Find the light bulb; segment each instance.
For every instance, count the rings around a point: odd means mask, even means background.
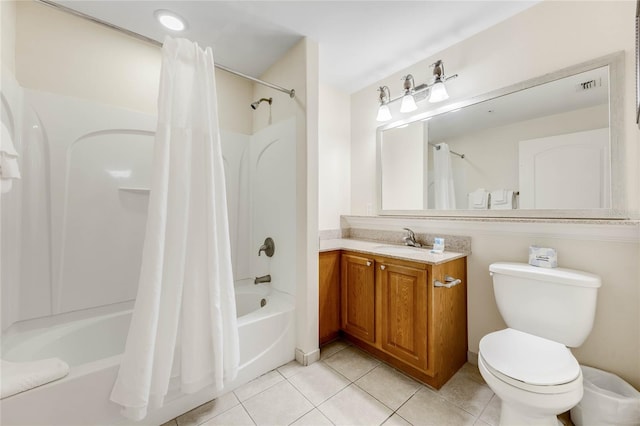
[[[379,107],[376,119],[379,122],[384,122],[389,120],[392,118],[388,105],[384,104],[383,104],[379,106]]]
[[[173,31],[181,31],[185,29],[186,25],[184,20],[176,14],[166,10],[157,10],[155,13],[156,19],[166,28]]]
[[[414,111],[417,109],[417,106],[414,98],[412,94],[408,93],[403,96],[403,97],[401,101],[400,112],[402,113],[406,113]]]
[[[429,103],[434,103],[443,101],[449,98],[445,85],[442,81],[438,81],[431,87],[431,91],[429,99]]]

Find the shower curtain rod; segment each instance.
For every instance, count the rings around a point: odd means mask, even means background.
[[[462,159],[466,158],[465,157],[465,154],[460,154],[454,151],[449,150],[450,154],[453,154],[460,157]],[[428,145],[429,145],[436,148],[438,151],[440,148],[440,146],[436,145],[437,144],[431,143],[429,141]]]
[[[156,40],[135,32],[93,17],[65,6],[59,4],[51,0],[35,0],[41,3],[59,10],[107,27],[126,34],[132,37],[139,39],[157,46],[162,47],[162,43]],[[219,64],[215,63],[215,67],[222,70],[240,77],[268,87],[288,94],[291,99],[295,97],[295,89],[287,89],[278,85],[261,80]]]

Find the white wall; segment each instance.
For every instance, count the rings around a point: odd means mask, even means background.
[[[340,228],[340,216],[350,212],[350,116],[350,96],[330,86],[321,84],[319,102],[319,131],[318,140],[319,196],[318,211],[319,221],[318,225],[320,230],[334,230]]]
[[[290,267],[296,269],[296,355],[300,361],[307,362],[303,355],[309,355],[311,362],[318,353],[318,262],[317,254],[318,244],[318,116],[319,94],[318,71],[318,44],[308,39],[303,39],[289,50],[282,58],[268,69],[260,78],[288,89],[295,88],[296,96],[292,100],[287,94],[255,84],[254,99],[273,97],[273,104],[271,110],[271,121],[275,123],[295,116],[296,132],[296,206],[295,259],[291,259]],[[254,133],[269,125],[269,108],[263,103],[254,113]]]
[[[0,46],[2,67],[15,74],[15,36],[16,14],[16,1],[6,0],[1,2],[0,3],[0,20],[1,24],[0,37]]]
[[[156,114],[161,61],[161,51],[159,47],[103,26],[32,1],[17,1],[16,41],[16,77],[23,87],[94,101],[105,104],[118,106],[152,114]],[[246,134],[252,134],[251,101],[253,86],[249,81],[216,69],[216,78],[219,108],[220,128]]]
[[[520,141],[556,135],[560,135],[608,127],[608,105],[602,105],[553,115],[482,130],[463,135],[452,139],[433,141],[434,143],[447,142],[451,150],[465,155],[464,159],[452,158],[454,166],[461,169],[461,176],[464,176],[465,182],[456,181],[457,208],[467,208],[466,194],[480,188],[490,190],[502,188],[520,190],[518,142]]]
[[[382,210],[422,210],[424,206],[424,200],[426,193],[424,174],[425,162],[425,131],[421,121],[409,126],[391,129],[384,132],[381,149],[382,189]]]
[[[460,77],[447,84],[451,98],[448,102],[456,102],[621,50],[625,51],[624,115],[623,132],[626,162],[625,166],[628,207],[636,216],[640,205],[639,154],[640,131],[635,123],[634,34],[635,1],[597,2],[565,2],[545,1],[489,29],[353,94],[351,101],[352,133],[351,160],[351,212],[355,215],[367,214],[367,205],[375,204],[375,140],[377,103],[375,97],[377,86],[388,85],[395,94],[399,93],[401,76],[411,72],[419,82],[429,79],[428,65],[441,58],[450,73],[458,73]],[[471,236],[473,253],[468,259],[468,304],[469,350],[477,353],[479,339],[487,333],[502,328],[504,324],[496,308],[487,266],[494,261],[526,261],[527,247],[532,244],[547,245],[559,249],[559,266],[584,270],[601,275],[603,280],[594,330],[584,345],[574,352],[580,362],[615,372],[636,386],[640,387],[640,246],[637,227],[628,228],[630,235],[620,239],[615,235],[628,224],[612,229],[607,227],[588,238],[581,237],[583,231],[600,230],[598,223],[576,224],[569,222],[555,224],[548,221],[518,222],[494,220],[466,225],[461,221],[396,219],[381,218],[367,226],[399,228],[409,225],[425,232],[438,232]]]
[[[568,2],[545,1],[501,23],[369,86],[353,94],[351,105],[352,117],[351,214],[366,214],[368,205],[375,204],[375,129],[377,125],[375,118],[378,104],[375,100],[376,89],[383,84],[389,86],[394,97],[400,92],[400,77],[412,73],[418,83],[431,78],[429,65],[439,58],[443,60],[449,73],[458,73],[459,77],[446,85],[451,96],[447,104],[479,95],[621,50],[625,51],[624,117],[623,134],[626,153],[626,189],[629,209],[637,216],[640,208],[639,149],[638,143],[640,131],[635,123],[635,73],[634,32],[635,2],[630,0],[612,2],[602,1]],[[419,103],[419,113],[443,104]]]

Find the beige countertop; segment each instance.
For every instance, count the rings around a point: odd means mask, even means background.
[[[340,250],[345,250],[373,255],[377,255],[394,258],[419,262],[434,265],[444,263],[459,258],[466,257],[466,254],[446,251],[441,254],[431,253],[429,248],[417,248],[381,242],[377,242],[349,239],[329,239],[325,240],[320,240],[320,252]]]

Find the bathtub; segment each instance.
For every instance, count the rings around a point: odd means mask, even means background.
[[[120,415],[120,407],[108,399],[117,375],[121,355],[124,350],[132,309],[131,303],[48,318],[26,321],[14,325],[3,335],[2,358],[9,361],[28,361],[57,356],[69,364],[71,372],[64,378],[10,397],[0,401],[0,423],[8,425],[113,425],[134,423]],[[158,425],[235,388],[262,374],[294,359],[295,343],[294,312],[294,300],[292,296],[272,289],[270,285],[255,285],[251,282],[245,281],[236,284],[236,295],[240,352],[240,365],[238,377],[219,392],[210,387],[189,395],[178,392],[178,384],[173,383],[161,409],[151,411],[140,424]]]

